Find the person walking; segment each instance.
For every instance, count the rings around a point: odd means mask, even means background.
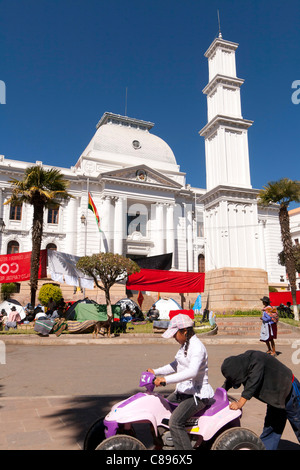
[[[267,354],[271,354],[273,356],[277,355],[275,348],[275,339],[277,339],[277,331],[278,313],[276,308],[271,306],[269,297],[265,296],[260,300],[263,302],[262,317],[261,316],[262,324],[260,341],[265,342],[267,346]]]

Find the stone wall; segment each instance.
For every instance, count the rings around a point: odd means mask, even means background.
[[[268,279],[267,272],[261,269],[237,268],[223,268],[207,272],[205,278],[205,291],[202,297],[202,306],[205,307],[208,297],[208,307],[216,312],[228,312],[238,310],[261,309],[262,305],[260,300],[263,296],[268,295],[269,290],[268,285]]]

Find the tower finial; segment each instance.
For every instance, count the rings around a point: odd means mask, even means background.
[[[220,19],[219,10],[217,10],[218,21],[219,29],[219,38],[222,38],[221,28],[220,23]]]

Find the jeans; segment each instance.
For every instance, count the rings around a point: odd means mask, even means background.
[[[293,385],[286,402],[285,409],[276,408],[269,405],[267,407],[267,413],[265,419],[263,431],[260,437],[264,444],[267,450],[277,450],[287,419],[289,421],[300,444],[300,441],[300,386],[299,382],[295,377],[294,382],[296,389],[296,391]]]
[[[185,425],[186,421],[196,413],[205,407],[208,403],[209,399],[200,399],[191,395],[181,394],[174,392],[166,398],[171,402],[179,404],[172,413],[169,422],[169,427],[175,450],[193,450],[191,442],[188,434],[185,430]]]

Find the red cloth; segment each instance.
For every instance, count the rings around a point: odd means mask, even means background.
[[[0,255],[0,283],[20,282],[30,279],[31,252],[26,252],[22,253],[5,255]],[[46,266],[47,260],[47,250],[41,250],[40,255],[40,263],[38,277],[39,279],[47,277],[47,270]]]
[[[284,291],[282,292],[270,292],[269,294],[270,302],[272,306],[278,306],[282,303],[286,306],[287,302],[291,302],[292,305],[293,303],[292,296],[290,291]],[[297,304],[300,304],[300,291],[297,291],[296,294]]]
[[[204,291],[205,273],[176,272],[176,271],[155,270],[141,269],[140,271],[129,276],[126,286],[128,290],[151,291],[157,292],[180,293],[199,293]]]
[[[192,309],[188,310],[172,310],[169,312],[169,316],[170,320],[175,316],[179,314],[184,314],[188,315],[191,319],[194,319],[194,310]]]

